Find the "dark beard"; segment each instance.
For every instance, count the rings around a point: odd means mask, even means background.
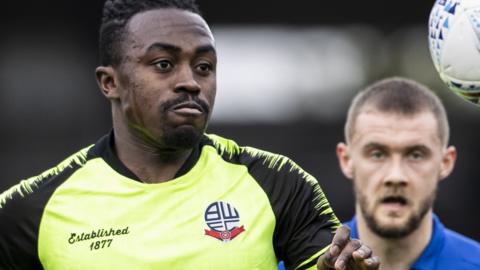
[[[159,138],[154,137],[149,131],[137,125],[131,125],[131,128],[135,130],[136,136],[147,145],[154,149],[167,160],[175,157],[178,152],[195,148],[199,143],[205,131],[206,127],[202,128],[199,128],[187,125],[178,127],[163,127],[163,136]]]
[[[174,129],[165,130],[163,141],[164,145],[169,148],[173,150],[173,149],[177,150],[182,149],[191,149],[195,147],[199,142],[203,134],[203,131],[200,131],[190,126],[185,127],[178,127]]]
[[[201,137],[205,131],[206,126],[199,126],[198,124],[192,123],[192,126],[186,125],[187,126],[173,127],[165,126],[163,132],[163,145],[168,148],[174,150],[190,149],[196,146],[199,142]],[[185,93],[173,100],[170,100],[162,104],[160,110],[165,114],[172,107],[176,105],[190,100],[198,104],[202,109],[205,114],[207,119],[205,125],[208,120],[208,116],[210,113],[210,107],[207,103],[202,100],[196,96]],[[165,119],[162,121],[167,122],[167,120]]]
[[[421,222],[427,213],[433,206],[435,199],[436,193],[436,189],[426,198],[420,203],[420,207],[418,211],[413,213],[409,218],[406,225],[402,227],[383,227],[378,223],[373,214],[368,212],[367,198],[355,187],[355,195],[359,203],[362,214],[370,230],[380,237],[390,239],[399,239],[408,236],[418,228]]]

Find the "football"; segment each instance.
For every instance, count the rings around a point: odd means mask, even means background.
[[[431,11],[429,21],[429,46],[434,65],[441,78],[451,90],[464,99],[480,106],[480,0],[437,0],[434,5]]]

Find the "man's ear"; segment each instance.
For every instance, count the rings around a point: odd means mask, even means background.
[[[352,179],[353,177],[353,168],[348,146],[344,143],[339,143],[336,148],[336,152],[340,167],[343,173],[347,178]]]
[[[97,67],[95,71],[97,82],[102,93],[106,98],[111,100],[119,98],[118,87],[116,72],[113,67],[109,66],[99,66],[101,67]]]
[[[448,176],[450,175],[450,174],[453,170],[457,156],[457,152],[455,147],[453,146],[449,146],[444,152],[442,159],[441,169],[440,174],[440,180],[442,180]]]

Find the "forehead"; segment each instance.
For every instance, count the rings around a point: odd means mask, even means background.
[[[351,144],[364,145],[371,143],[377,143],[393,147],[407,147],[420,144],[431,147],[437,147],[442,144],[439,136],[437,118],[430,112],[421,112],[411,115],[406,115],[388,112],[383,112],[373,109],[364,109],[357,116],[354,126],[354,131]]]
[[[132,17],[127,26],[128,34],[127,40],[132,43],[128,46],[137,49],[145,48],[156,42],[172,44],[181,48],[190,46],[192,47],[209,45],[213,46],[214,42],[213,36],[206,22],[197,14],[188,11],[171,8],[162,8],[148,11],[137,14]]]

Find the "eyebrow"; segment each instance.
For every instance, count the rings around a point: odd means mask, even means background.
[[[169,51],[177,53],[181,51],[181,49],[177,46],[171,44],[165,43],[157,43],[159,42],[151,44],[146,50],[146,54],[147,53],[158,50],[162,50]]]
[[[169,51],[173,53],[179,53],[183,50],[181,48],[175,45],[167,43],[161,43],[157,42],[152,44],[146,49],[146,53],[148,53],[152,51],[159,50]],[[195,49],[195,54],[202,54],[211,53],[215,55],[216,55],[216,51],[214,47],[211,45],[204,45]]]
[[[431,152],[430,148],[423,144],[415,144],[417,145],[407,146],[409,147],[405,148],[405,152],[410,152],[414,150],[419,150],[427,153]],[[388,149],[389,148],[385,145],[379,143],[373,142],[369,142],[371,143],[367,143],[363,148],[364,149],[373,149],[375,148],[380,149],[384,151]]]
[[[387,146],[379,143],[373,142],[369,142],[371,143],[367,143],[364,147],[361,148],[366,149],[371,149],[376,148],[384,150],[388,149],[387,148]]]
[[[211,53],[215,55],[216,55],[216,51],[214,47],[211,45],[206,45],[198,47],[195,51],[196,54],[202,54]]]
[[[414,145],[407,148],[406,151],[406,152],[410,152],[415,150],[419,150],[425,152],[425,153],[429,153],[431,152],[430,148],[422,144],[417,144],[419,145]]]

